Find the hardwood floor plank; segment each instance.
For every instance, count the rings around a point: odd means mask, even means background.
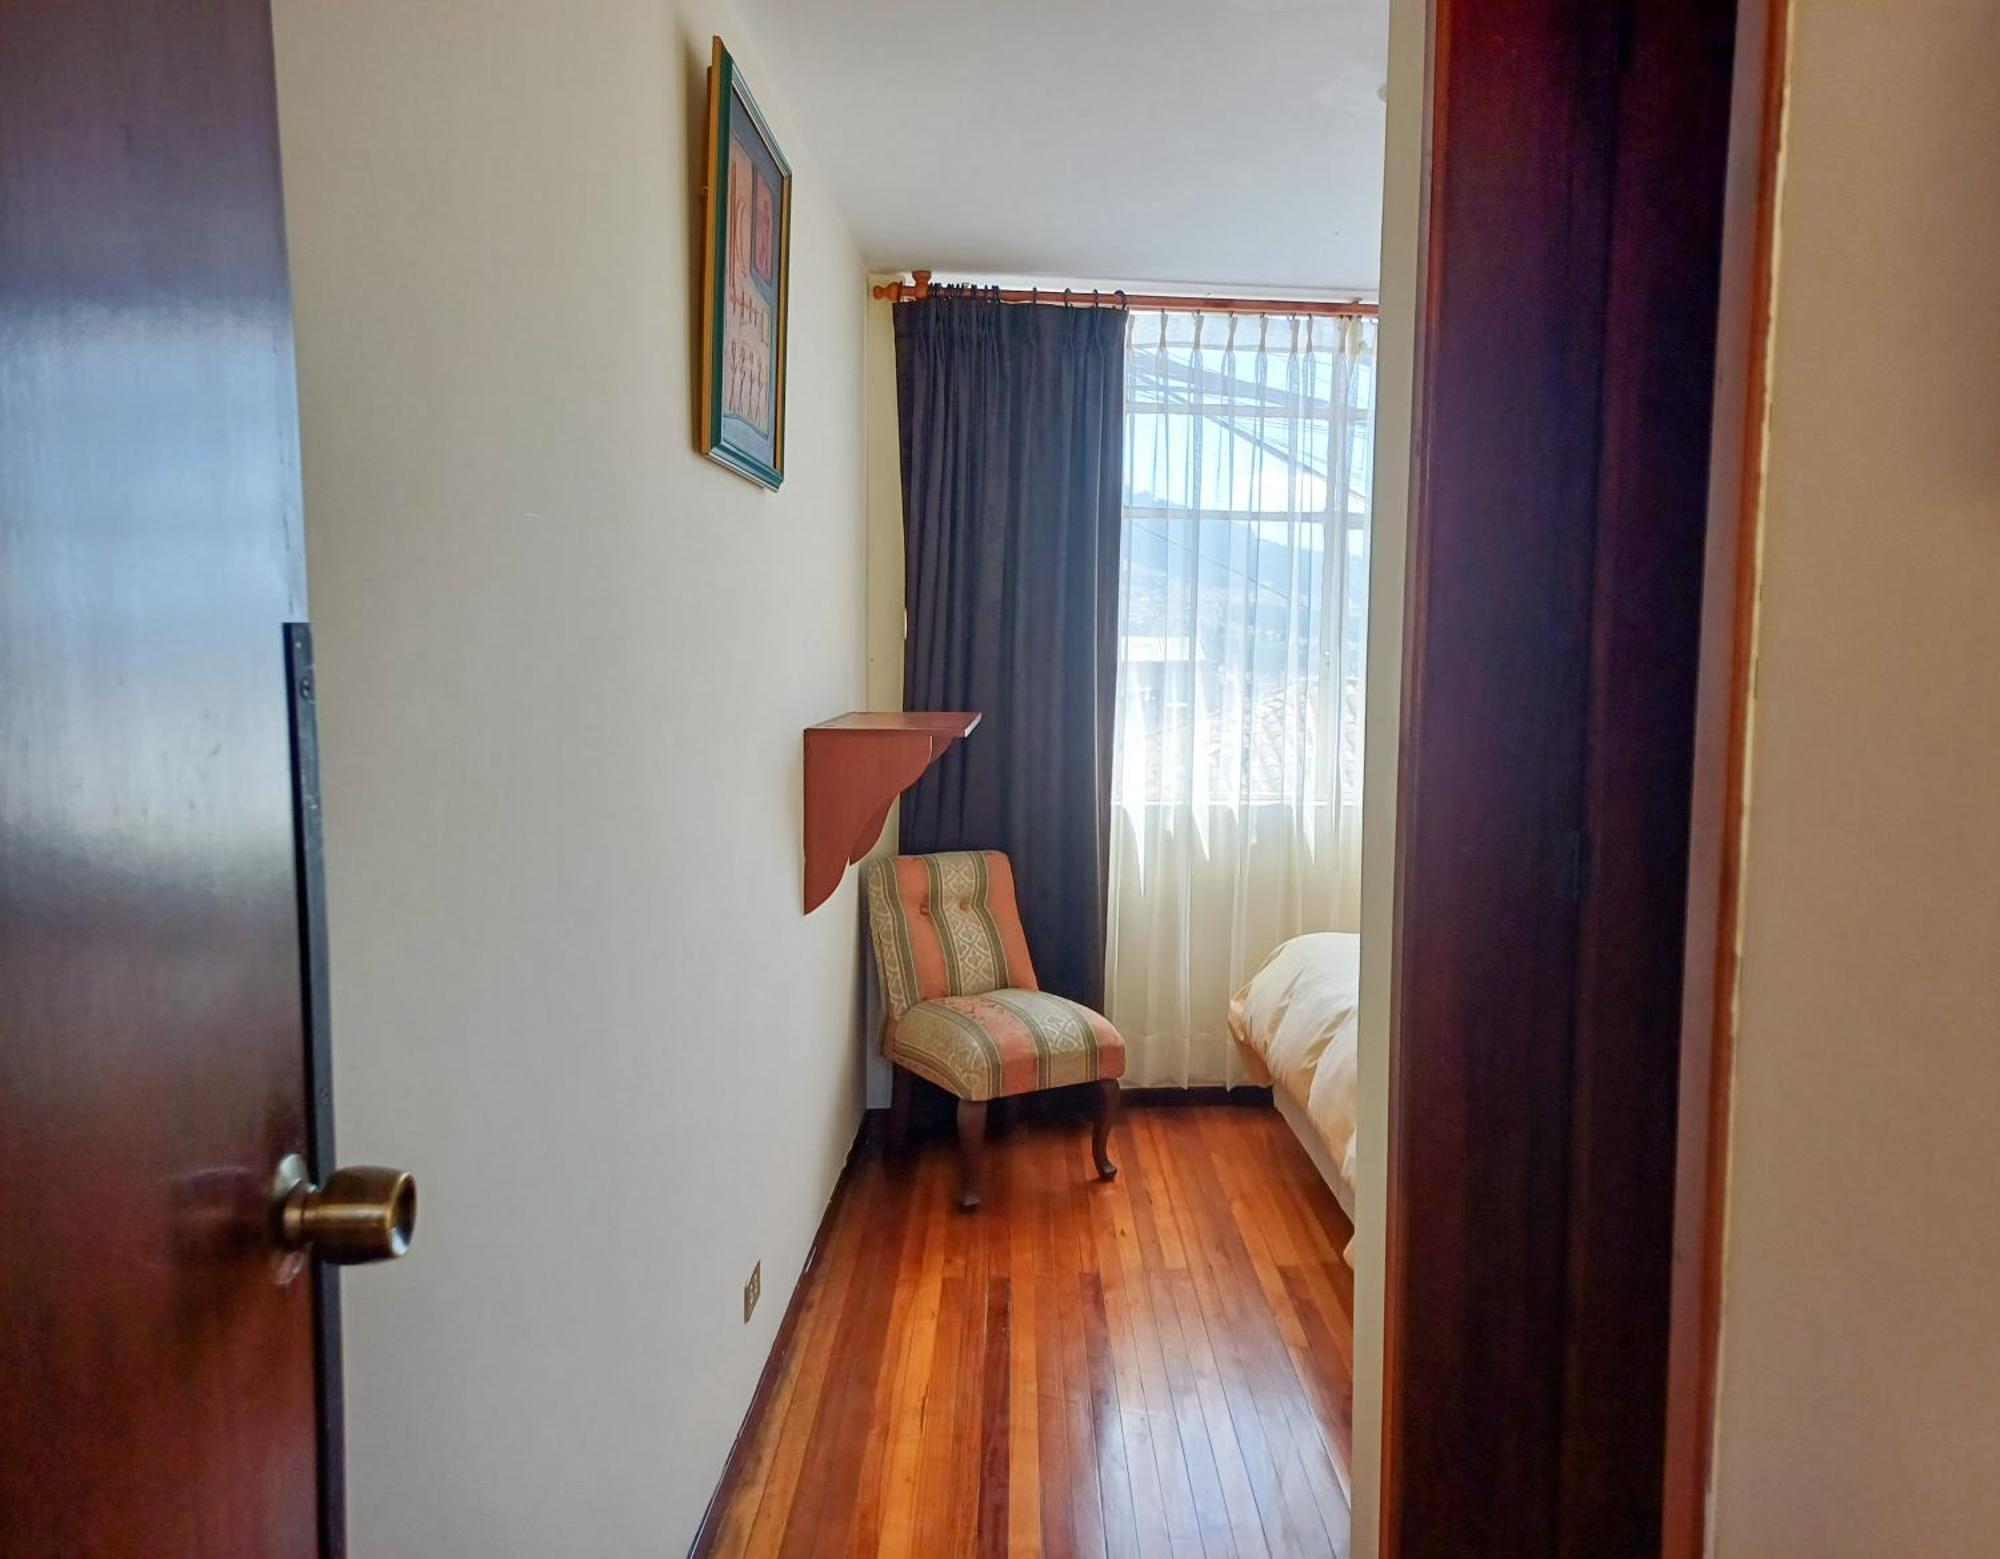
[[[889,1559],[905,1559],[918,1551],[914,1547],[919,1463],[940,1320],[944,1254],[945,1180],[939,1170],[944,1161],[933,1157],[915,1177],[918,1216],[923,1229],[922,1253],[913,1302],[907,1319],[904,1352],[888,1408],[890,1443],[881,1498],[882,1526],[871,1548],[866,1530],[858,1527],[850,1553],[874,1553]]]
[[[966,1298],[968,1283],[962,1269],[953,1272],[948,1262],[941,1280],[940,1316],[932,1377],[925,1400],[913,1554],[920,1556],[955,1552],[952,1522],[957,1494],[953,1463],[957,1422],[974,1411],[968,1400],[962,1403],[958,1370],[963,1337],[969,1329]]]
[[[1162,1273],[1150,1276],[1150,1298],[1174,1420],[1186,1470],[1201,1547],[1208,1559],[1234,1559],[1237,1550],[1217,1460],[1201,1405],[1171,1288],[1172,1279],[1185,1273]]]
[[[860,1256],[861,1270],[875,1279],[854,1285],[843,1313],[844,1366],[823,1390],[810,1434],[816,1453],[808,1457],[795,1491],[779,1559],[807,1559],[816,1554],[842,1550],[860,1488],[861,1469],[871,1437],[871,1411],[889,1337],[889,1316],[911,1226],[907,1215],[911,1189],[906,1179],[886,1181],[878,1198],[883,1214],[872,1222]]]
[[[980,1457],[985,1441],[986,1414],[990,1411],[984,1368],[990,1295],[987,1286],[993,1218],[960,1216],[948,1227],[963,1251],[969,1323],[961,1330],[958,1375],[960,1406],[953,1428],[948,1530],[951,1534],[951,1554],[971,1554],[980,1508]],[[997,1181],[991,1206],[1002,1209],[1008,1204],[1003,1167],[996,1162],[998,1154],[988,1152],[989,1182]]]
[[[986,1148],[986,1205],[970,1216],[953,1209],[954,1144],[939,1137],[892,1165],[872,1145],[860,1151],[845,1198],[827,1226],[759,1417],[741,1436],[705,1553],[725,1555],[1046,1556],[1051,1559],[1347,1555],[1352,1399],[1352,1279],[1341,1254],[1352,1232],[1289,1129],[1268,1109],[1203,1104],[1128,1111],[1113,1140],[1121,1176],[1095,1180],[1085,1122],[1021,1108]]]
[[[1031,1389],[1036,1427],[1032,1475],[1024,1450],[1017,1446],[1015,1481],[1032,1481],[1036,1519],[1031,1527],[1021,1502],[1010,1513],[1010,1543],[1015,1553],[1044,1555],[1048,1559],[1071,1559],[1075,1552],[1070,1497],[1069,1419],[1064,1378],[1065,1369],[1060,1324],[1055,1211],[1062,1201],[1064,1167],[1050,1140],[1038,1137],[1031,1160],[1035,1184],[1032,1216],[1019,1219],[1016,1228],[1028,1230],[1025,1242],[1017,1238],[1015,1282],[1033,1285],[1028,1305],[1033,1318],[1034,1344],[1031,1378],[1016,1377],[1016,1390]]]
[[[1273,1381],[1270,1360],[1283,1347],[1268,1312],[1250,1296],[1257,1291],[1253,1280],[1244,1280],[1250,1259],[1204,1134],[1196,1122],[1176,1161],[1184,1167],[1199,1166],[1203,1176],[1199,1197],[1188,1199],[1204,1230],[1196,1248],[1203,1258],[1192,1271],[1205,1330],[1220,1372],[1232,1422],[1245,1452],[1267,1541],[1275,1554],[1322,1555],[1333,1552],[1334,1541],[1314,1501],[1281,1397],[1286,1383]]]
[[[978,1504],[977,1552],[981,1559],[1004,1559],[1008,1547],[1010,1475],[1011,1394],[1010,1363],[1014,1343],[1012,1326],[1011,1281],[1005,1274],[994,1274],[987,1279],[985,1350],[982,1372],[984,1406],[980,1428],[980,1496]]]
[[[1121,1444],[1107,1447],[1102,1437],[1103,1426],[1115,1417],[1115,1397],[1107,1371],[1101,1379],[1093,1370],[1085,1317],[1086,1243],[1081,1230],[1086,1226],[1089,1190],[1081,1182],[1068,1192],[1069,1215],[1058,1232],[1058,1300],[1064,1352],[1064,1378],[1073,1469],[1070,1505],[1072,1530],[1079,1554],[1110,1555],[1134,1550],[1136,1525]]]
[[[796,1355],[799,1362],[798,1382],[768,1426],[774,1439],[769,1473],[762,1484],[753,1517],[745,1533],[742,1552],[752,1559],[766,1559],[778,1552],[807,1455],[808,1443],[834,1350],[840,1317],[861,1265],[855,1256],[872,1222],[872,1209],[882,1187],[870,1177],[861,1173],[850,1194],[851,1221],[844,1220],[815,1278],[814,1300],[819,1297],[823,1283],[826,1302],[802,1328]]]
[[[906,1217],[904,1255],[897,1268],[886,1325],[884,1363],[875,1380],[865,1420],[865,1439],[847,1531],[846,1553],[853,1559],[878,1553],[887,1489],[887,1469],[898,1421],[895,1403],[904,1381],[913,1334],[912,1314],[918,1300],[924,1272],[923,1251],[925,1230],[921,1220]]]
[[[1136,1341],[1132,1335],[1132,1318],[1114,1256],[1113,1271],[1093,1274],[1096,1282],[1095,1299],[1101,1309],[1100,1328],[1113,1364],[1113,1378],[1117,1391],[1116,1426],[1125,1455],[1125,1471],[1131,1495],[1139,1551],[1150,1555],[1165,1554],[1170,1546],[1166,1496],[1160,1474],[1160,1457],[1139,1376]]]
[[[1338,1372],[1312,1368],[1305,1360],[1295,1359],[1313,1397],[1330,1462],[1337,1476],[1352,1463],[1351,1380],[1344,1368]],[[1338,1360],[1342,1351],[1334,1340],[1333,1331],[1304,1271],[1297,1267],[1283,1269],[1283,1278],[1292,1293],[1308,1338],[1307,1355],[1313,1364],[1329,1358]],[[1351,1507],[1351,1486],[1346,1477],[1340,1477],[1342,1493]]]
[[[1295,1286],[1291,1276],[1301,1270],[1296,1266],[1279,1265],[1257,1275],[1283,1297],[1271,1300],[1296,1390],[1283,1395],[1284,1409],[1290,1420],[1306,1481],[1338,1552],[1345,1552],[1351,1493],[1346,1469],[1351,1461],[1351,1320],[1342,1323],[1348,1342],[1335,1345],[1331,1327],[1314,1331],[1313,1320],[1319,1311],[1309,1301],[1310,1284]],[[1276,1205],[1275,1197],[1267,1202],[1259,1189],[1250,1191],[1250,1199],[1266,1206]]]
[[[1125,1309],[1125,1323],[1135,1351],[1142,1406],[1157,1468],[1167,1526],[1169,1552],[1177,1559],[1198,1559],[1205,1552],[1189,1459],[1167,1380],[1143,1243],[1138,1237],[1138,1215],[1130,1207],[1134,1200],[1144,1204],[1150,1197],[1142,1174],[1121,1186],[1130,1216],[1119,1220],[1118,1254],[1124,1268],[1120,1296]]]
[[[1012,1345],[1004,1362],[1010,1429],[1007,1460],[1002,1472],[1006,1510],[1003,1552],[1028,1559],[1048,1549],[1042,1533],[1040,1376],[1042,1332],[1039,1322],[1039,1286],[1036,1275],[1036,1238],[1043,1221],[1046,1139],[1039,1133],[1023,1133],[1009,1153],[1014,1200],[1005,1222]]]
[[[1238,1547],[1223,1486],[1219,1460],[1190,1363],[1191,1353],[1174,1296],[1173,1281],[1187,1278],[1187,1244],[1182,1231],[1170,1152],[1156,1111],[1136,1115],[1133,1136],[1140,1149],[1143,1172],[1141,1183],[1159,1210],[1160,1249],[1167,1265],[1149,1274],[1149,1302],[1203,1549],[1210,1557],[1235,1554]]]
[[[1324,1493],[1335,1486],[1316,1426],[1309,1421],[1310,1403],[1299,1381],[1286,1334],[1288,1318],[1272,1309],[1254,1251],[1262,1248],[1255,1218],[1245,1211],[1254,1208],[1257,1192],[1241,1188],[1242,1163],[1218,1164],[1218,1181],[1229,1182],[1228,1203],[1233,1211],[1226,1235],[1239,1257],[1228,1270],[1241,1320],[1239,1335],[1254,1386],[1256,1407],[1277,1456],[1278,1473],[1291,1523],[1305,1552],[1323,1554],[1344,1551],[1350,1523],[1345,1502],[1329,1502]]]
[[[1243,1556],[1260,1556],[1269,1552],[1249,1459],[1229,1408],[1222,1375],[1201,1309],[1199,1274],[1205,1275],[1204,1232],[1198,1205],[1205,1177],[1211,1174],[1203,1144],[1181,1124],[1162,1122],[1156,1128],[1160,1146],[1155,1167],[1175,1212],[1182,1248],[1189,1253],[1186,1268],[1170,1275],[1169,1298],[1196,1400],[1204,1421],[1230,1526],[1232,1546]]]

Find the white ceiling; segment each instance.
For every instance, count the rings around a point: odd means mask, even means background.
[[[927,266],[941,273],[1372,292],[1378,280],[1388,0],[739,0],[760,52],[768,58],[812,166],[828,179],[872,270]]]

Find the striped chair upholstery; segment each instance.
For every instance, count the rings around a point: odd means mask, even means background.
[[[980,1101],[1043,1089],[1119,1078],[1125,1070],[1125,1042],[1105,1018],[1081,1005],[1039,989],[1018,913],[1010,864],[1000,852],[959,852],[876,859],[864,876],[871,939],[885,1003],[884,1050],[891,1060],[965,1100]]]

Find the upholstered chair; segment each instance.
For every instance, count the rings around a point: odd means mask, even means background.
[[[1077,1003],[1039,989],[1018,912],[1011,868],[1006,855],[990,851],[876,858],[864,873],[869,930],[885,1008],[883,1049],[893,1068],[890,1146],[900,1151],[906,1135],[912,1075],[928,1079],[956,1097],[961,1164],[960,1208],[978,1207],[988,1102],[1027,1092],[1087,1084],[1095,1090],[1094,1160],[1101,1179],[1117,1174],[1107,1150],[1126,1058],[1124,1040],[1104,1017]]]

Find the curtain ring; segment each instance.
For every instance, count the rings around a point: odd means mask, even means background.
[[[1101,295],[1098,289],[1093,288],[1092,295],[1092,304],[1093,308],[1101,307]]]
[[[1064,308],[1072,306],[1072,297],[1070,287],[1065,287],[1063,293]]]
[[[1118,307],[1129,312],[1130,307],[1129,300],[1125,291],[1121,288],[1116,290],[1115,295],[1118,300]]]

